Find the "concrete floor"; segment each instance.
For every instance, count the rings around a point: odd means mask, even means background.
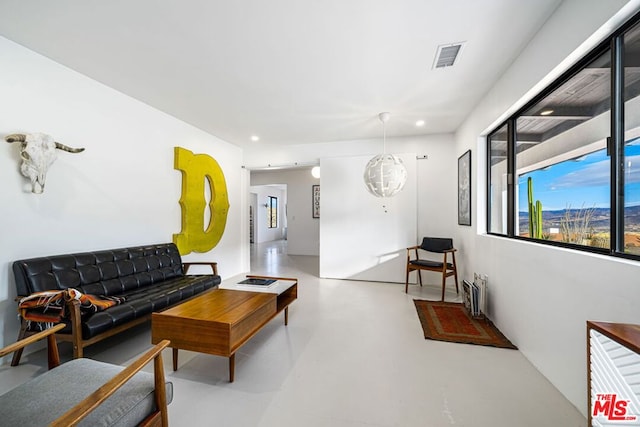
[[[180,351],[179,371],[172,372],[170,350],[164,354],[167,379],[174,383],[174,399],[169,407],[171,426],[278,426],[392,426],[555,427],[586,426],[586,420],[518,351],[488,347],[425,340],[413,302],[414,298],[439,300],[439,286],[410,287],[409,296],[404,293],[403,285],[395,284],[318,279],[318,257],[286,256],[286,241],[252,246],[252,273],[299,277],[298,300],[289,307],[289,326],[284,327],[282,314],[273,320],[236,354],[235,383],[228,383],[228,364],[226,358]],[[87,348],[86,357],[125,365],[150,346],[150,325],[143,325],[126,333]],[[46,364],[44,350],[27,355],[19,367],[0,366],[0,393],[44,371]],[[61,356],[66,361],[72,356],[69,344],[60,344]],[[454,300],[457,296],[451,293],[446,300]]]

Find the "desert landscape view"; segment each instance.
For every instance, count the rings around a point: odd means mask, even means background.
[[[542,217],[543,239],[547,240],[560,241],[602,248],[609,248],[610,240],[610,208],[582,208],[580,209],[569,209],[542,211]],[[625,238],[624,247],[626,253],[640,255],[640,206],[625,207]],[[527,211],[519,211],[519,236],[529,237],[529,216]]]

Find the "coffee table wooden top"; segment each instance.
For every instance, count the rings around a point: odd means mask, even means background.
[[[247,314],[262,306],[270,301],[276,301],[276,295],[265,293],[250,292],[234,290],[215,289],[160,313],[162,316],[177,317],[188,319],[227,324],[234,324],[244,319]]]

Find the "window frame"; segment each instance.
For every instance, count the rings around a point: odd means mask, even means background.
[[[271,229],[278,228],[278,198],[275,196],[267,196],[268,200],[267,204],[268,228]],[[275,208],[275,215],[273,215],[273,211]]]
[[[640,13],[637,13],[561,75],[506,119],[495,126],[486,134],[485,145],[486,149],[485,166],[486,235],[533,242],[537,244],[562,247],[588,252],[636,260],[640,260],[640,256],[624,252],[624,150],[625,146],[624,97],[624,34],[635,25],[640,25]],[[572,78],[607,50],[611,52],[610,134],[607,140],[607,149],[610,159],[610,248],[601,248],[558,241],[535,239],[530,237],[515,235],[515,223],[517,209],[515,197],[517,181],[515,174],[516,160],[515,140],[517,118]],[[507,129],[507,213],[507,234],[491,231],[492,200],[491,195],[491,163],[492,157],[491,146],[492,136],[505,126]]]

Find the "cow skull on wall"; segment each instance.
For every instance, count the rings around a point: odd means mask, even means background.
[[[30,179],[32,186],[32,192],[39,194],[43,192],[48,168],[55,160],[57,156],[56,148],[71,153],[78,153],[84,151],[84,148],[72,148],[54,141],[50,135],[39,133],[32,134],[12,134],[5,137],[5,139],[8,143],[21,142],[20,153],[22,160],[20,171],[21,170],[22,175]]]

